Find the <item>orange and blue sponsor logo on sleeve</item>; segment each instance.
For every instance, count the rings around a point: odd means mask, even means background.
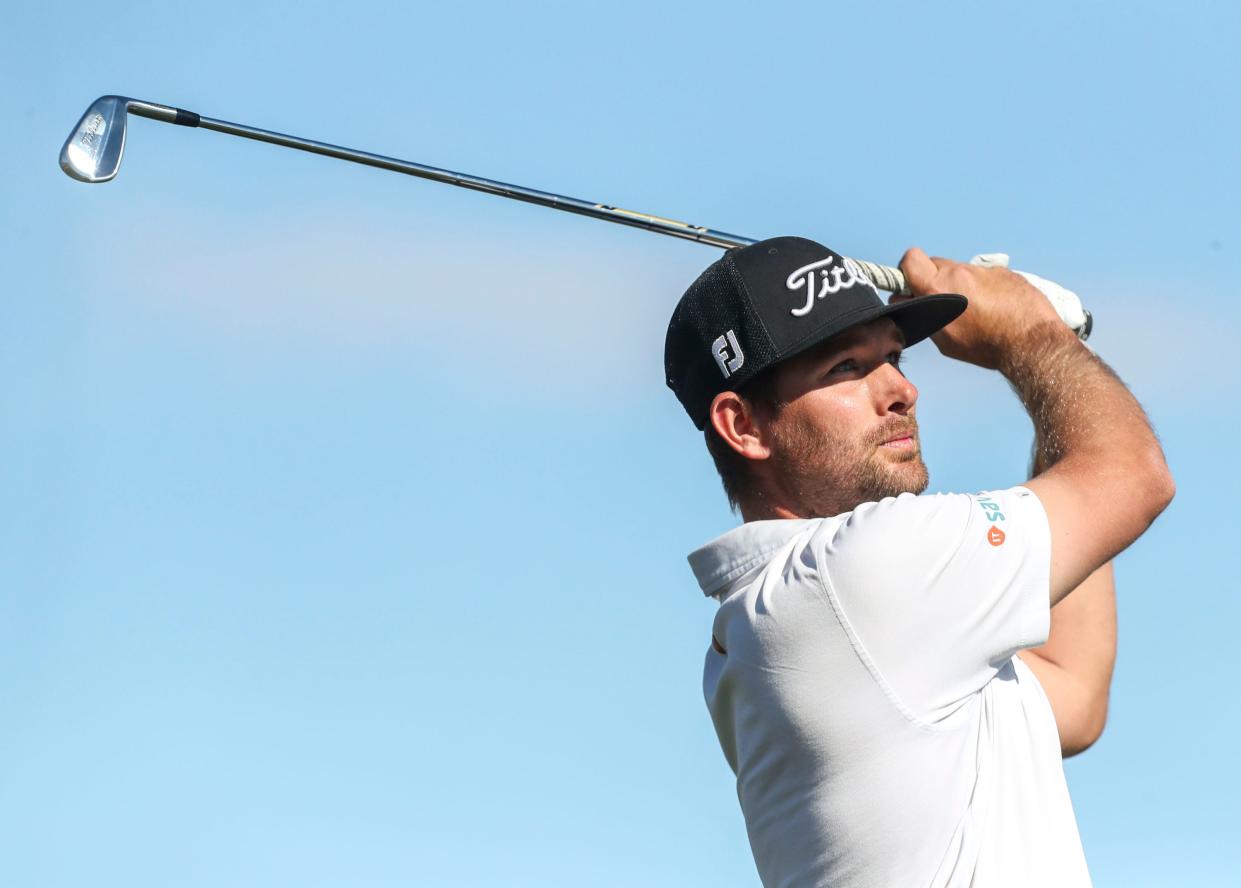
[[[1006,533],[997,525],[1005,521],[1005,517],[998,503],[986,494],[979,494],[975,498],[978,505],[983,510],[987,520],[992,523],[986,534],[987,542],[994,547],[1002,546],[1006,538]]]

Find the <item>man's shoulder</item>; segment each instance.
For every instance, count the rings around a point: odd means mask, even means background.
[[[1027,489],[1016,487],[1003,490],[972,493],[903,494],[866,503],[823,523],[808,541],[807,559],[839,589],[864,590],[865,594],[893,585],[906,587],[911,583],[921,586],[949,577],[945,570],[950,563],[968,569],[981,556],[984,566],[1013,555],[1022,547],[1003,546],[1008,534],[1014,531],[1024,540],[1032,507],[1020,501],[1034,496]]]
[[[780,559],[781,568],[794,571],[852,562],[878,570],[916,559],[922,551],[940,558],[946,546],[951,547],[977,524],[985,530],[1003,524],[1020,499],[1036,497],[1027,488],[1019,487],[968,494],[939,492],[930,494],[906,493],[860,504],[849,511],[823,518],[750,521],[727,532],[689,554],[688,561],[705,595],[722,599]]]
[[[954,493],[917,494],[906,492],[898,495],[864,503],[831,519],[835,524],[824,529],[839,532],[863,530],[869,531],[894,529],[904,523],[917,524],[930,520],[939,520],[964,510],[974,495]]]
[[[861,504],[849,512],[836,516],[834,524],[825,524],[821,532],[830,535],[829,551],[838,551],[853,542],[874,541],[878,546],[897,539],[915,544],[921,541],[942,542],[975,523],[993,523],[1005,521],[1006,512],[1023,507],[1021,501],[1029,499],[1037,503],[1037,497],[1023,485],[1008,488],[971,493],[939,493],[917,495],[909,493]]]
[[[768,564],[781,553],[795,549],[806,549],[806,558],[815,559],[818,553],[835,554],[843,534],[851,542],[861,537],[877,537],[890,532],[901,522],[917,523],[942,512],[954,494],[919,495],[904,493],[898,496],[860,504],[851,510],[834,516],[814,518],[753,520],[727,531],[689,554],[688,561],[704,594],[715,598],[727,593],[743,578]]]

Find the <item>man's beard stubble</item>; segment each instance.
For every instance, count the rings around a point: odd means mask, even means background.
[[[834,430],[816,428],[802,419],[786,416],[772,427],[772,459],[786,496],[792,497],[797,513],[804,517],[827,517],[853,510],[857,505],[908,492],[920,494],[928,487],[929,475],[922,458],[916,420],[911,417],[898,417],[861,441],[848,439]],[[880,450],[884,442],[902,434],[912,435],[915,445],[911,451]]]

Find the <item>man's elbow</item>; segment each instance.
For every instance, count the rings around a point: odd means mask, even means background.
[[[1106,725],[1108,710],[1108,702],[1106,696],[1099,700],[1094,701],[1076,719],[1072,730],[1063,733],[1061,739],[1063,757],[1068,758],[1084,752],[1096,743],[1102,735]]]
[[[1175,482],[1170,471],[1165,464],[1160,492],[1162,497],[1162,504],[1160,508],[1161,513],[1172,501],[1176,492]]]
[[[1142,462],[1141,476],[1144,481],[1142,487],[1147,499],[1150,521],[1154,521],[1170,504],[1176,493],[1175,483],[1159,443],[1153,443]]]

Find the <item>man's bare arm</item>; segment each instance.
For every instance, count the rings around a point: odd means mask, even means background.
[[[1116,654],[1117,628],[1113,567],[1110,563],[1095,572],[1082,584],[1051,609],[1051,628],[1047,642],[1042,646],[1022,651],[1018,654],[1035,674],[1049,699],[1058,727],[1063,756],[1067,758],[1085,750],[1098,740],[1106,723],[1110,686]]]
[[[1063,757],[1070,757],[1084,751],[1098,740],[1106,724],[1110,687],[1116,653],[1117,631],[1114,569],[1110,561],[1052,608],[1049,637],[1045,645],[1018,653],[1038,679],[1049,701],[1057,724]],[[1045,470],[1046,443],[1035,439],[1031,475],[1037,476]]]
[[[1034,421],[1040,444],[1039,457],[1049,468],[1028,483],[1046,509],[1052,531],[1051,598],[1055,604],[1140,536],[1171,501],[1175,489],[1161,447],[1140,405],[1111,369],[1063,327],[1044,323],[1004,356],[1000,368],[1018,394]]]
[[[1054,605],[1140,536],[1171,501],[1175,488],[1157,439],[1140,405],[1116,375],[1069,331],[1040,292],[1017,274],[1001,268],[981,268],[929,257],[917,249],[908,251],[900,264],[915,295],[956,291],[971,300],[965,313],[933,338],[945,355],[1002,372],[1019,395],[1033,422],[1047,470],[1027,484],[1045,508],[1051,530],[1050,601]]]

